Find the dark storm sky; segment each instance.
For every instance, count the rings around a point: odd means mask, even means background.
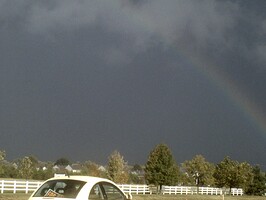
[[[73,161],[82,161],[89,160],[104,164],[113,150],[118,150],[130,164],[144,164],[150,151],[159,143],[167,143],[178,163],[191,159],[198,154],[202,154],[209,162],[219,162],[226,156],[239,161],[246,161],[266,168],[265,154],[266,150],[266,91],[266,2],[262,0],[244,1],[215,1],[211,0],[193,1],[188,0],[174,1],[151,1],[123,0],[103,1],[63,0],[59,1],[13,0],[1,0],[0,5],[0,148],[6,151],[8,160],[34,154],[39,159],[45,161],[54,161],[61,157],[66,157]]]

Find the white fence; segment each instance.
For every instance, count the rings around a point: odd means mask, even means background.
[[[199,187],[197,190],[197,187],[176,186],[163,186],[162,190],[163,190],[162,194],[186,194],[184,195],[192,194],[211,195],[215,195],[230,194],[230,190],[228,189],[217,188],[207,187]],[[239,188],[231,188],[231,195],[237,195],[235,196],[243,195],[243,190]]]
[[[214,188],[208,187],[199,187],[197,192],[197,187],[175,186],[163,186],[162,191],[163,194],[174,194],[189,195],[197,194],[208,195],[214,195],[229,194],[229,189]],[[27,193],[35,191],[42,183],[42,182],[27,181],[19,180],[0,180],[0,191],[1,193],[8,192],[15,193],[20,192]],[[117,185],[126,193],[137,194],[152,194],[152,188],[151,188],[147,185],[119,184],[121,185]],[[232,188],[231,190],[231,194],[234,195],[243,195],[243,190],[241,189]]]
[[[244,194],[243,189],[239,188],[232,188],[231,190],[231,194],[234,195],[238,196],[241,195],[242,196]]]
[[[152,194],[152,192],[149,187],[148,185],[135,185],[131,184],[127,185],[125,184],[121,184],[123,185],[118,185],[121,189],[123,191],[126,193],[135,194]]]
[[[25,193],[32,192],[38,188],[41,184],[42,182],[25,181],[21,180],[22,181],[14,180],[0,180],[0,189],[1,193],[7,192],[18,193],[16,192],[21,192]]]

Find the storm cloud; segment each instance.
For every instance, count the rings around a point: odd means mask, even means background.
[[[0,53],[1,57],[0,90],[0,117],[1,135],[0,148],[5,149],[10,160],[26,154],[33,154],[45,160],[54,160],[62,155],[74,160],[93,160],[104,163],[111,152],[118,149],[130,163],[144,163],[150,150],[158,143],[165,142],[170,146],[177,161],[182,162],[198,154],[203,154],[210,161],[217,162],[227,155],[240,160],[246,160],[254,164],[258,163],[265,167],[264,159],[266,131],[258,128],[244,107],[238,106],[237,100],[231,97],[234,90],[221,88],[213,72],[219,77],[219,71],[230,80],[234,88],[241,90],[243,101],[249,101],[258,107],[263,119],[266,108],[264,87],[266,83],[265,74],[265,38],[266,28],[265,3],[261,1],[212,1],[208,0],[194,1],[135,1],[131,0],[97,1],[35,1],[31,0],[21,1],[7,1],[0,1]]]

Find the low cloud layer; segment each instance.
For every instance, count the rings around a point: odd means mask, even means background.
[[[160,1],[146,1],[142,2],[134,1],[124,1],[118,0],[110,2],[102,1],[93,2],[89,1],[48,1],[44,2],[27,0],[29,1],[1,1],[1,7],[2,29],[10,31],[18,31],[31,34],[50,39],[61,36],[59,34],[74,34],[83,30],[100,30],[106,34],[111,34],[117,37],[116,47],[109,47],[122,54],[128,53],[127,57],[133,53],[143,51],[155,44],[162,44],[166,48],[172,47],[183,48],[187,48],[197,54],[202,54],[210,59],[216,55],[209,55],[210,51],[215,51],[222,56],[230,56],[225,53],[227,52],[231,53],[236,51],[246,59],[255,59],[260,63],[264,61],[265,43],[263,37],[265,33],[265,21],[263,12],[255,10],[258,7],[249,7],[249,1],[169,1],[165,4]],[[131,49],[122,45],[130,45]]]

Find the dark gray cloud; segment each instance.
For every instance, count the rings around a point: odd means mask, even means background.
[[[42,160],[54,160],[63,155],[73,160],[92,160],[103,163],[107,161],[107,156],[115,149],[120,151],[130,163],[144,163],[149,152],[157,143],[164,142],[169,145],[179,163],[201,153],[210,161],[217,162],[227,155],[239,160],[245,160],[265,166],[264,157],[266,132],[258,127],[251,119],[256,113],[252,115],[241,106],[233,93],[241,91],[242,101],[252,101],[263,113],[266,109],[264,88],[265,82],[265,40],[266,24],[263,1],[197,1],[94,1],[0,1],[0,41],[1,68],[0,79],[0,131],[1,137],[0,148],[5,149],[10,159],[29,154],[34,154]],[[230,80],[233,88],[220,86],[225,77]],[[222,71],[223,76],[217,72]]]

